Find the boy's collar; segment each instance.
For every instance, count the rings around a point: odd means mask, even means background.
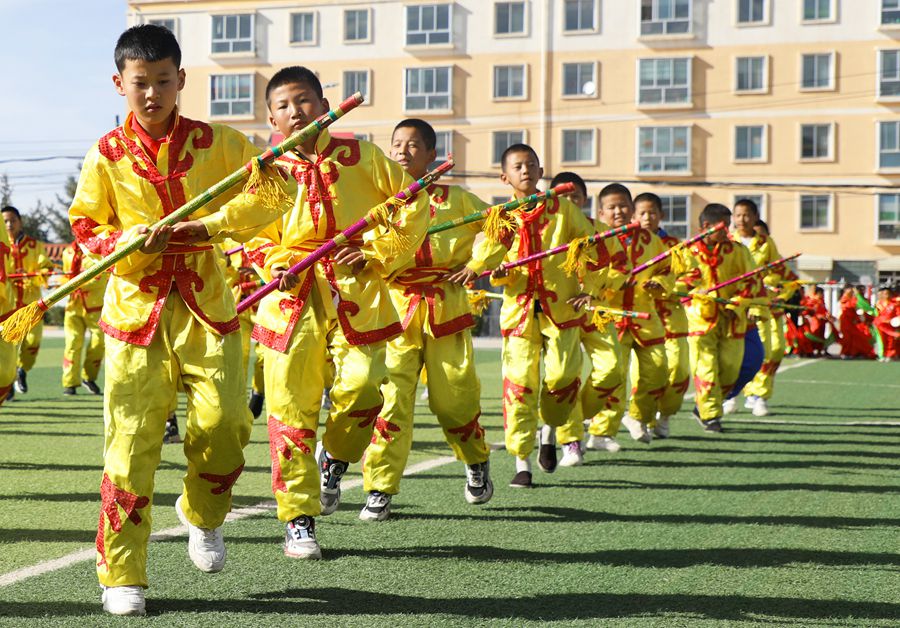
[[[320,130],[315,143],[315,155],[304,155],[302,152],[302,146],[295,147],[292,152],[296,153],[301,159],[314,160],[325,151],[331,142],[332,138],[327,128]]]
[[[137,118],[133,112],[128,112],[126,119],[122,126],[124,132],[127,137],[133,138],[137,137],[143,141],[145,137],[152,140]],[[173,111],[172,121],[165,137],[159,140],[153,140],[155,143],[162,143],[167,141],[179,124],[181,117],[177,105]],[[135,128],[139,128],[144,133],[139,133]]]

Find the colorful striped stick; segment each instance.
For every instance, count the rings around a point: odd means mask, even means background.
[[[14,273],[7,275],[7,278],[14,279],[20,278],[39,277],[46,277],[62,275],[70,275],[74,273],[60,271],[46,272],[22,273]]]
[[[281,189],[275,184],[276,192],[266,183],[261,174],[262,168],[280,156],[312,138],[345,114],[359,106],[364,100],[359,91],[332,110],[326,113],[275,147],[271,147],[230,175],[148,228],[147,232],[141,235],[53,291],[44,298],[29,304],[13,313],[2,326],[2,339],[14,344],[20,342],[31,328],[41,320],[42,313],[84,284],[142,247],[145,241],[154,230],[162,226],[173,226],[235,185],[246,180],[248,186],[257,186],[257,194],[261,203],[277,201]]]
[[[679,249],[687,247],[700,240],[720,230],[725,229],[727,225],[723,221],[715,226],[675,245],[664,252],[641,264],[635,267],[630,271],[630,275],[633,277],[650,267],[662,261],[670,256]]]
[[[572,243],[568,243],[563,245],[539,252],[521,259],[502,264],[497,270],[508,270],[538,260],[567,251]],[[592,244],[607,238],[623,234],[640,226],[639,223],[631,223],[620,227],[613,228],[601,233],[597,233],[585,239],[586,244]],[[478,278],[489,276],[494,271],[490,270],[486,270],[479,275]]]
[[[651,316],[648,312],[626,310],[604,306],[600,305],[601,306],[589,306],[587,310],[595,312],[599,312],[606,315],[623,318],[630,318],[644,320],[649,320]]]
[[[775,261],[733,278],[720,283],[704,291],[707,293],[713,292],[722,288],[747,279],[761,273],[766,272],[772,269],[796,258],[802,254],[800,253],[795,254]]]
[[[224,255],[228,256],[241,251],[244,249],[244,245],[240,245],[234,248],[224,251]]]
[[[453,167],[454,163],[452,159],[445,162],[416,181],[387,201],[373,208],[361,219],[327,242],[317,248],[301,260],[289,268],[286,272],[292,274],[298,274],[311,266],[323,258],[336,248],[347,242],[354,236],[380,224],[390,223],[393,209],[402,206],[423,189]],[[271,281],[239,303],[236,312],[241,313],[264,297],[277,289],[280,282],[280,278]]]
[[[676,297],[682,297],[682,302],[686,302],[691,300],[695,297],[701,299],[708,299],[720,304],[736,306],[743,305],[738,302],[719,297],[715,297],[707,294],[694,294],[687,292],[675,291],[670,294]],[[774,309],[804,310],[809,309],[804,306],[788,304],[771,300],[769,303],[764,303],[754,300],[752,300],[745,305],[768,307]]]
[[[510,201],[492,206],[483,210],[429,227],[427,232],[429,235],[454,228],[462,225],[483,220],[490,214],[496,212],[507,212],[528,204],[538,202],[574,192],[575,186],[570,182],[558,185],[545,192],[541,192],[519,199],[514,199]]]

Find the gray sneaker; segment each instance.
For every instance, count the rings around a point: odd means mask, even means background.
[[[287,524],[286,529],[284,547],[284,553],[287,557],[302,559],[322,559],[321,550],[317,542],[315,534],[315,520],[311,517],[302,515],[295,518]]]
[[[490,478],[489,471],[489,461],[484,462],[471,465],[466,465],[467,482],[464,490],[465,499],[470,504],[483,504],[488,502],[492,498],[493,492],[493,484]]]
[[[334,459],[322,447],[318,456],[318,461],[321,477],[321,491],[320,495],[321,513],[324,517],[336,511],[340,503],[341,495],[340,482],[349,465],[347,462]]]
[[[370,491],[365,505],[358,515],[360,519],[366,521],[385,521],[390,515],[392,495],[377,491]]]

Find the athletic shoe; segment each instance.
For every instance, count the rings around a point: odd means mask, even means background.
[[[614,438],[607,436],[600,436],[590,435],[587,441],[587,448],[593,450],[606,451],[611,453],[615,453],[621,451],[621,446]]]
[[[562,445],[563,456],[559,463],[559,466],[566,467],[582,466],[584,461],[580,441],[574,441]]]
[[[752,411],[753,416],[760,417],[764,417],[769,415],[769,412],[766,400],[760,397],[758,397],[755,402]]]
[[[425,401],[429,400],[429,392],[427,386],[423,391],[420,396],[420,400]]]
[[[509,485],[512,488],[533,488],[532,479],[532,473],[528,471],[519,471],[514,476]]]
[[[103,394],[101,390],[94,380],[85,380],[81,383],[85,388],[89,390],[92,394],[97,395],[101,395]]]
[[[670,431],[669,421],[671,417],[659,415],[657,417],[656,423],[653,429],[653,435],[658,438],[665,439],[669,437]]]
[[[547,473],[553,473],[557,466],[557,453],[555,433],[555,428],[548,425],[543,425],[540,429],[540,442],[538,458],[538,465],[541,470]]]
[[[489,471],[489,461],[470,465],[466,465],[467,482],[464,491],[465,500],[470,504],[483,504],[488,502],[492,498],[493,492],[493,484],[490,478]]]
[[[704,420],[700,417],[698,409],[695,407],[692,414],[700,425],[703,427],[704,431],[718,433],[723,431],[721,424],[720,418],[717,417],[709,420]]]
[[[64,387],[63,391],[63,395],[67,395],[69,396],[76,395],[76,388],[74,387]]]
[[[176,416],[173,414],[167,419],[164,433],[163,442],[165,444],[176,444],[181,442]]]
[[[18,366],[16,378],[14,382],[14,387],[17,392],[24,394],[28,392],[27,377],[26,371],[22,368]]]
[[[15,385],[14,385],[12,386],[11,386],[8,392],[6,397],[6,401],[11,401],[14,399],[15,393]]]
[[[652,440],[652,436],[646,424],[635,419],[626,413],[622,419],[622,425],[627,428],[633,440],[647,444],[649,444]]]
[[[144,589],[140,586],[120,586],[116,587],[103,587],[101,599],[104,610],[110,614],[124,616],[141,616],[146,615]]]
[[[248,404],[249,409],[254,419],[258,418],[262,413],[265,396],[253,390],[250,397]]]
[[[191,560],[198,569],[207,573],[215,573],[220,571],[224,568],[226,559],[226,551],[221,526],[214,529],[201,528],[189,523],[181,507],[183,496],[179,496],[175,504],[176,512],[181,523],[187,527],[189,536],[188,551]]]
[[[385,521],[390,515],[392,495],[377,491],[370,491],[365,505],[360,512],[359,519],[366,521]]]
[[[726,399],[723,403],[723,414],[726,415],[735,414],[738,410],[737,403],[737,399],[735,396],[734,398]]]
[[[324,517],[336,511],[340,503],[341,495],[340,483],[343,475],[347,470],[349,463],[334,459],[322,447],[318,456],[318,461],[321,477],[321,492],[320,497],[321,513]]]
[[[330,388],[325,388],[323,392],[322,400],[321,405],[322,409],[327,411],[331,409],[332,403],[330,397]]]
[[[750,395],[746,397],[744,407],[751,410],[754,408],[755,404],[759,397],[754,395]]]
[[[284,551],[285,556],[301,559],[322,559],[321,550],[317,542],[315,534],[315,520],[311,517],[302,515],[295,518],[287,524],[285,536]]]

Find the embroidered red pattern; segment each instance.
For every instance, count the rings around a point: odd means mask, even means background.
[[[280,491],[286,492],[287,488],[283,478],[281,459],[293,460],[293,450],[292,445],[304,454],[311,454],[311,449],[303,440],[315,440],[316,434],[314,430],[296,428],[289,426],[270,415],[267,423],[269,438],[272,475],[272,487],[273,493]]]
[[[123,523],[120,517],[119,508],[123,510],[128,520],[137,525],[142,524],[142,518],[137,511],[148,506],[150,502],[149,497],[136,495],[114,485],[105,472],[100,486],[101,500],[101,505],[96,542],[96,548],[100,558],[96,566],[108,566],[106,557],[104,515],[114,532],[121,532]]]
[[[231,490],[244,468],[244,464],[242,464],[230,473],[222,475],[207,473],[200,473],[198,477],[216,485],[209,490],[214,495],[220,495]]]
[[[446,430],[450,434],[459,435],[461,442],[467,442],[470,437],[471,437],[475,440],[483,439],[485,431],[479,422],[480,415],[480,411],[471,421],[461,426]]]

